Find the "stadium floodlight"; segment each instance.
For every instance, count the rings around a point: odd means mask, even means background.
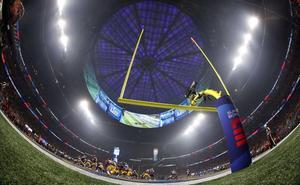
[[[193,124],[195,127],[200,125],[201,122],[204,118],[205,117],[203,113],[199,113],[196,117],[193,123]]]
[[[88,120],[93,124],[95,124],[95,121],[92,113],[89,109],[89,102],[86,100],[81,100],[79,103],[79,107],[82,111]]]
[[[199,113],[196,117],[191,125],[185,130],[184,135],[188,135],[195,129],[199,126],[201,122],[205,117],[203,113]]]
[[[93,117],[91,112],[90,112],[88,108],[87,108],[83,110],[86,115],[89,119],[93,119],[91,118]]]
[[[252,35],[249,33],[248,33],[244,35],[244,42],[246,46],[252,39]]]
[[[83,110],[87,110],[88,108],[89,103],[88,102],[87,100],[81,100],[79,103],[79,107]]]
[[[184,135],[188,136],[186,135],[188,135],[193,131],[193,127],[191,126],[190,126],[185,130]]]
[[[200,125],[201,121],[197,119],[195,120],[194,121],[192,125],[191,124],[192,129],[194,129]]]
[[[58,21],[58,26],[63,33],[64,30],[66,25],[66,21],[64,19],[60,18]]]
[[[66,0],[57,0],[57,4],[60,16],[61,15],[62,15],[63,10],[66,4]]]
[[[235,71],[236,70],[238,65],[234,64],[234,68],[233,66],[232,71]]]
[[[198,120],[200,121],[204,119],[205,117],[206,116],[202,113],[199,113],[197,116]]]
[[[95,122],[93,118],[90,118],[90,122],[93,124],[95,124]]]
[[[248,21],[248,26],[249,26],[251,30],[253,30],[257,27],[259,23],[259,19],[255,16],[253,16],[249,18]]]
[[[237,56],[234,60],[234,64],[237,65],[241,64],[242,60],[241,56]]]
[[[246,45],[244,45],[239,48],[238,53],[240,54],[240,56],[242,56],[245,55],[247,53],[248,49]],[[240,63],[239,61],[237,61],[238,63]],[[238,58],[237,60],[239,60]],[[235,62],[236,62],[236,61]]]
[[[240,65],[242,61],[242,60],[241,56],[239,56],[235,58],[234,61],[234,67],[232,69],[234,72],[237,68],[239,64]]]
[[[62,45],[64,48],[65,52],[66,52],[68,44],[69,39],[66,35],[62,34],[60,38],[60,41]]]
[[[83,110],[83,111],[88,120],[93,124],[95,124],[95,122],[92,114],[88,108],[84,109]]]

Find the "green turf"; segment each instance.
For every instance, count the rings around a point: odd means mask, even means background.
[[[70,185],[79,184],[83,185],[100,184],[111,184],[105,182],[93,179],[73,171],[53,161],[35,149],[12,129],[2,116],[0,116],[0,184],[28,185],[32,184],[37,185],[46,185],[65,184]],[[300,129],[298,128],[296,132],[281,145],[271,153],[247,169],[218,180],[208,182],[204,184],[252,184],[300,184],[300,148],[299,144],[300,138]]]
[[[111,184],[102,181],[96,180],[71,170],[55,162],[34,148],[25,140],[13,130],[9,124],[5,120],[1,115],[0,117],[0,184],[7,185],[66,185],[83,184],[81,185],[90,184],[95,184],[100,185]]]

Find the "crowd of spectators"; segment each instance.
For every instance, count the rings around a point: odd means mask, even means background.
[[[26,135],[30,139],[52,154],[67,162],[71,163],[96,174],[116,177],[123,178],[137,179],[154,180],[154,176],[155,172],[153,168],[147,169],[140,174],[137,173],[137,171],[129,167],[129,165],[125,162],[117,162],[112,159],[108,159],[104,161],[98,160],[97,156],[79,155],[76,157],[72,157],[65,152],[59,149],[52,145],[40,134],[34,129],[30,127],[28,123],[33,120],[27,120],[28,116],[27,117],[24,111],[24,107],[20,106],[20,101],[17,95],[8,82],[1,82],[0,101],[0,106],[2,111],[14,125]]]
[[[105,175],[123,176],[137,178],[139,177],[136,171],[130,168],[127,163],[123,162],[116,162],[109,159],[103,162],[99,161],[96,156],[88,157],[84,154],[75,158],[72,157],[63,151],[57,148],[52,145],[40,134],[37,131],[30,127],[28,123],[32,120],[25,119],[29,116],[24,116],[24,107],[18,107],[19,102],[18,97],[12,89],[8,82],[3,81],[5,82],[1,82],[0,101],[0,106],[2,111],[15,126],[25,134],[29,138],[54,155],[73,163],[83,168],[85,168],[100,174]],[[149,174],[149,179],[154,177],[153,172],[147,169],[140,177],[147,179]]]
[[[87,155],[78,156],[74,158],[63,151],[58,149],[49,143],[38,133],[27,124],[31,120],[27,120],[24,111],[20,110],[25,108],[17,104],[18,98],[8,82],[1,82],[0,105],[2,110],[9,119],[33,141],[34,141],[53,154],[63,159],[80,167],[101,175],[105,175],[123,178],[140,179],[145,179],[147,180],[155,178],[154,169],[147,169],[139,175],[136,170],[130,168],[128,164],[124,162],[120,162],[118,163],[109,159],[103,162],[98,160],[96,156],[91,157],[87,157]],[[300,105],[299,96],[296,95],[297,102],[289,104],[287,108],[284,111],[284,116],[279,117],[276,121],[276,123],[271,123],[270,126],[276,144],[285,137],[292,130],[299,124],[300,118]],[[185,177],[181,175],[180,177],[176,171],[177,170],[172,170],[167,178],[168,179],[175,180],[193,177],[200,177],[212,174],[229,168],[229,163],[221,164],[209,169],[193,172],[189,170]],[[256,143],[251,146],[251,152],[252,156],[256,156],[266,151],[270,148],[270,143],[267,138],[265,131],[261,131],[257,136],[252,143]]]
[[[272,133],[272,137],[274,138],[275,143],[278,143],[288,135],[300,122],[300,108],[299,110],[300,105],[300,101],[298,100],[296,107],[294,105],[288,107],[288,110],[285,110],[286,114],[278,119],[275,124],[270,124],[270,129]],[[271,148],[272,148],[272,143],[268,140],[266,132],[262,131],[260,132],[253,143],[251,149],[251,154],[253,157],[258,155],[266,151]]]
[[[147,179],[145,180],[155,179],[154,169],[147,169],[139,175],[136,170],[130,168],[128,164],[124,162],[120,162],[118,163],[112,160],[99,161],[96,156],[91,156],[83,155],[75,157],[72,157],[63,151],[53,146],[40,134],[29,126],[30,119],[26,119],[28,116],[21,110],[25,108],[20,105],[20,101],[9,83],[4,81],[1,84],[0,103],[1,109],[9,119],[33,141],[34,141],[48,151],[62,159],[63,159],[80,167],[101,175],[105,175],[123,178]],[[299,124],[300,116],[300,96],[296,94],[294,98],[296,100],[289,103],[284,111],[282,116],[277,119],[276,123],[270,124],[271,129],[276,143],[283,139],[287,134]],[[214,165],[214,167],[199,171],[193,171],[189,169],[187,171],[186,176],[180,175],[177,173],[175,169],[171,170],[170,175],[166,178],[175,180],[180,179],[203,176],[209,175],[229,168],[229,163],[224,164]],[[261,131],[254,140],[255,144],[251,146],[251,152],[252,156],[256,156],[270,148],[270,144],[267,139],[266,131]]]

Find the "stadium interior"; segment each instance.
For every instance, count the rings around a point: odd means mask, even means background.
[[[0,185],[58,184],[239,184],[300,184],[300,125],[300,0],[271,1],[267,0],[90,0],[81,1],[61,0],[40,0],[36,1],[16,0],[0,0],[1,41],[0,109]],[[250,161],[246,164],[241,158],[232,158],[235,151],[248,153]],[[223,98],[227,98],[234,110],[224,113]],[[236,146],[232,146],[228,129],[233,132]],[[239,128],[235,128],[232,120],[238,120]],[[230,122],[224,122],[223,113]],[[235,165],[237,159],[238,171]]]

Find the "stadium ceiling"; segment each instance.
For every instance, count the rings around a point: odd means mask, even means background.
[[[165,102],[179,104],[185,99],[184,95],[191,83],[198,76],[204,76],[201,54],[190,40],[190,36],[199,36],[198,29],[189,16],[174,5],[157,1],[144,1],[128,5],[115,12],[100,29],[94,51],[93,61],[99,84],[114,102],[117,102],[121,89],[137,39],[141,30],[145,28],[145,33],[142,38],[140,46],[138,49],[132,72],[130,76],[125,97],[133,99],[145,100],[157,102]],[[154,109],[133,106],[129,108],[135,112],[153,113]]]

